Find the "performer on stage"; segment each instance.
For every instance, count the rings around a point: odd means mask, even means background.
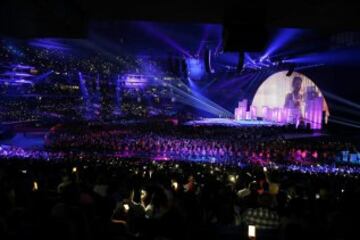
[[[298,122],[303,121],[304,113],[304,98],[302,92],[302,78],[297,76],[293,78],[292,85],[293,90],[292,92],[287,94],[286,97],[284,107],[285,108],[291,109],[291,111],[292,117],[295,123],[300,123]]]

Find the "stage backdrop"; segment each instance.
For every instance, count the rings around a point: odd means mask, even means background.
[[[322,112],[325,111],[325,123],[329,114],[329,110],[326,102],[320,90],[311,79],[300,73],[296,72],[289,76],[287,76],[287,71],[281,71],[270,76],[260,85],[255,94],[251,105],[255,109],[257,117],[270,118],[273,116],[266,116],[269,112],[273,115],[274,111],[278,111],[289,112],[283,121],[289,122],[293,121],[295,115],[300,117],[310,123],[316,122],[317,125],[322,115]]]

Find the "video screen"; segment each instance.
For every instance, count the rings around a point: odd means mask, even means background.
[[[272,75],[262,83],[257,90],[252,102],[251,107],[256,110],[256,115],[265,119],[266,120],[285,123],[293,123],[297,124],[301,123],[310,124],[312,129],[320,129],[322,121],[326,122],[329,115],[328,107],[324,97],[320,90],[313,81],[304,75],[296,72],[293,73],[289,76],[287,71],[282,71]]]

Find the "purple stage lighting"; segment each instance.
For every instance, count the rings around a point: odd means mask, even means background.
[[[64,51],[69,50],[71,49],[66,45],[60,42],[56,39],[46,38],[42,39],[34,39],[30,41],[29,40],[29,45],[36,47],[48,49],[56,50],[60,50]]]
[[[355,108],[360,109],[360,104],[358,104],[342,97],[338,96],[327,91],[324,91],[325,96],[334,100],[340,102],[344,104]]]
[[[358,66],[360,62],[360,49],[337,49],[330,51],[317,53],[304,55],[296,57],[287,60],[285,61],[291,63],[310,64],[317,64],[321,63],[329,65],[337,65]]]
[[[11,68],[16,69],[31,69],[35,67],[23,65],[19,64],[16,64],[11,66],[13,67]]]
[[[12,76],[25,77],[29,77],[33,75],[31,74],[20,72],[10,72],[8,71],[6,72],[2,75]]]
[[[207,39],[209,34],[209,30],[210,26],[208,25],[207,24],[204,28],[204,31],[203,36],[200,42],[200,44],[197,50],[196,55],[197,56],[199,56],[202,50]]]
[[[29,84],[33,85],[33,82],[27,80],[21,79],[20,80],[16,80],[15,83],[24,84]]]
[[[157,38],[170,46],[178,51],[182,54],[187,57],[191,57],[191,54],[182,47],[174,40],[161,31],[161,30],[152,23],[146,22],[138,22],[137,25],[141,27],[143,30]]]
[[[145,87],[146,83],[147,85],[148,80],[149,79],[144,76],[140,75],[129,74],[124,76],[125,84],[126,87],[133,88],[140,88]]]
[[[272,55],[277,54],[279,50],[300,36],[304,31],[300,29],[289,28],[285,28],[283,29],[279,29],[277,33],[275,35],[273,39],[270,43],[264,55],[265,58]]]
[[[187,58],[186,61],[188,72],[188,77],[193,80],[199,80],[203,77],[205,73],[205,69],[204,62],[199,59],[195,58]]]

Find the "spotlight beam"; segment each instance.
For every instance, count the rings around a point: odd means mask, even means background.
[[[343,112],[349,113],[355,115],[360,116],[360,112],[351,108],[350,108],[343,106],[333,105],[332,108],[333,109]]]
[[[304,54],[294,57],[287,59],[286,62],[295,63],[301,63],[316,64],[321,63],[329,65],[337,65],[358,66],[360,61],[360,49],[358,48],[349,48],[347,49],[337,49],[329,51],[325,51],[317,53]]]
[[[333,119],[329,119],[330,122],[336,123],[342,125],[356,128],[360,128],[360,125],[358,125],[346,122]]]
[[[174,91],[182,96],[183,96],[190,100],[190,105],[196,107],[205,111],[209,111],[213,113],[220,113],[224,112],[220,110],[214,106],[213,106],[190,94],[189,94],[182,90],[176,87],[173,87]],[[197,106],[199,105],[194,104],[194,102],[198,103],[203,107]],[[210,111],[211,108],[214,111]]]
[[[213,106],[224,112],[226,112],[230,114],[231,115],[233,114],[224,108],[215,103],[207,98],[203,96],[199,93],[196,92],[192,89],[185,85],[188,90],[196,97],[199,99],[200,99],[208,104]]]
[[[208,37],[209,33],[209,25],[206,25],[203,32],[203,36],[200,42],[200,44],[197,50],[196,55],[197,56],[199,56],[201,52]]]
[[[179,94],[183,96],[204,106],[204,107],[208,107],[222,113],[221,115],[227,116],[231,117],[234,114],[229,111],[210,100],[200,94],[195,92],[184,83],[183,84],[185,87],[187,91],[187,92],[183,90],[172,84],[167,83],[170,88]],[[195,106],[196,105],[190,104],[191,105]],[[156,81],[160,81],[162,80],[158,80]],[[160,82],[160,84],[162,83],[164,82]]]
[[[215,49],[215,55],[218,54],[219,51],[222,45],[222,40],[220,39]]]
[[[194,102],[186,97],[181,96],[177,96],[177,101],[178,101],[185,104],[193,107],[200,110],[216,115],[222,115],[222,112],[220,112],[216,110],[214,110],[210,108],[206,108],[206,107],[194,104]]]
[[[88,99],[89,96],[88,89],[87,89],[85,81],[81,72],[77,73],[79,74],[80,87],[82,94],[85,99]]]
[[[218,115],[228,116],[230,117],[234,115],[230,112],[211,101],[199,95],[196,96],[192,90],[187,86],[184,83],[184,85],[188,91],[188,92],[185,91],[172,84],[168,84],[168,85],[173,92],[183,97],[182,101],[188,105],[192,106],[199,109]],[[198,103],[199,104],[194,104],[194,103]]]
[[[331,118],[336,120],[338,121],[347,122],[353,124],[359,125],[360,127],[360,122],[349,119],[348,119],[341,117],[335,116],[331,116]]]
[[[35,82],[37,82],[46,78],[51,75],[51,74],[55,71],[51,70],[47,72],[38,76],[34,77],[33,80]]]
[[[118,74],[116,81],[116,86],[115,93],[116,97],[115,108],[114,113],[117,114],[121,114],[121,104],[122,100],[120,92],[121,88],[120,83],[120,77]]]
[[[326,91],[323,91],[323,94],[327,97],[342,103],[353,107],[359,109],[360,109],[360,105],[355,103],[351,101],[336,95]]]
[[[310,65],[300,66],[296,67],[295,65],[295,70],[300,70],[312,68],[323,66],[325,65],[323,64],[314,64]]]
[[[190,58],[191,57],[192,57],[190,53],[188,52],[182,47],[174,40],[167,35],[161,30],[153,24],[149,23],[141,22],[136,23],[136,25],[140,27],[141,27],[141,29],[162,41],[163,42],[170,46],[184,55]]]
[[[287,28],[283,29],[280,29],[276,34],[274,38],[273,38],[263,56],[263,58],[265,58],[269,56],[271,56],[276,53],[282,48],[291,42],[298,37],[303,33],[303,30],[296,29],[292,28]]]

